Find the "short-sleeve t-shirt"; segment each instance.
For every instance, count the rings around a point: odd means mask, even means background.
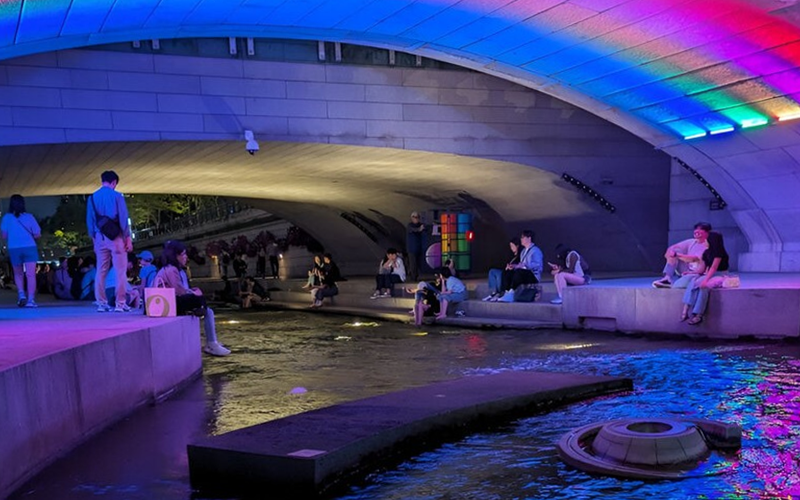
[[[465,291],[466,287],[462,281],[455,277],[452,276],[447,278],[446,283],[446,290],[450,291],[454,293],[459,293]]]
[[[7,243],[7,248],[18,248],[35,247],[36,243],[33,234],[41,234],[41,230],[34,216],[28,213],[23,213],[18,217],[11,213],[6,213],[3,217],[0,226],[0,230],[8,234]]]

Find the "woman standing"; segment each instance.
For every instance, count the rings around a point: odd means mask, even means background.
[[[684,305],[681,315],[681,321],[689,319],[688,324],[697,325],[703,321],[711,288],[721,288],[724,278],[715,274],[720,271],[727,271],[729,266],[729,257],[724,245],[724,240],[720,233],[712,231],[708,235],[708,247],[702,255],[702,259],[705,264],[705,273],[695,279],[686,289],[683,299]]]
[[[41,229],[34,216],[26,212],[24,199],[20,194],[11,195],[8,211],[3,217],[0,226],[0,230],[7,243],[15,281],[18,291],[18,306],[35,308],[39,306],[35,303],[36,284],[36,267],[39,255],[35,240],[41,237]]]

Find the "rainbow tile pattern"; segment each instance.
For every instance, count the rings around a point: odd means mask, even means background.
[[[471,214],[465,213],[440,213],[439,220],[441,236],[441,261],[438,265],[443,265],[446,259],[452,259],[457,270],[471,270],[471,242],[468,238],[468,232],[472,231],[472,218]]]
[[[152,38],[179,38],[203,36],[254,36],[332,40],[396,46],[400,50],[422,47],[444,54],[487,62],[498,69],[512,68],[529,72],[534,80],[578,91],[598,102],[686,140],[752,128],[800,118],[800,7],[790,0],[59,0],[0,0],[0,58],[93,44]]]

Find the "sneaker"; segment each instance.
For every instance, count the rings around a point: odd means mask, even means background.
[[[558,305],[563,303],[563,302],[562,298],[558,297],[553,299],[549,302],[552,304],[554,304]]]
[[[488,295],[481,300],[483,301],[491,301],[497,296],[495,295],[497,294],[493,293],[489,295]]]
[[[19,296],[17,303],[18,307],[23,307],[26,305],[27,301],[26,297],[22,296]]]
[[[33,300],[29,300],[25,305],[26,308],[37,308],[38,306],[38,304]]]
[[[125,304],[121,304],[123,305],[118,305],[114,308],[114,312],[122,313],[126,313],[131,311],[131,308]]]
[[[504,295],[498,299],[498,302],[503,302],[510,303],[514,302],[515,294],[514,290],[508,290],[510,291],[506,291]]]
[[[672,284],[668,279],[664,278],[663,279],[657,280],[651,283],[654,288],[671,288]]]
[[[214,356],[218,356],[222,357],[227,356],[231,353],[231,351],[218,342],[212,342],[204,345],[203,351],[208,354]]]
[[[392,296],[391,292],[386,292],[382,294],[381,293],[380,298],[391,298]]]
[[[455,312],[455,316],[459,317],[463,317],[466,316],[466,312],[463,310],[456,310]]]
[[[382,296],[380,292],[376,290],[371,296],[370,299],[376,299]]]
[[[107,304],[102,304],[102,303],[97,306],[97,312],[105,313],[106,312],[110,312],[114,310],[114,308],[113,308]]]

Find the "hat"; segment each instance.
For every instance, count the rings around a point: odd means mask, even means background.
[[[136,256],[140,259],[151,261],[155,260],[153,254],[149,251],[146,250],[141,252]]]
[[[410,217],[419,217],[419,213],[416,211],[415,211],[411,213]]]

